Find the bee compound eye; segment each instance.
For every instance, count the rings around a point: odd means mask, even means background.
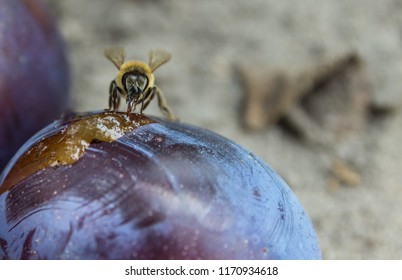
[[[143,90],[145,90],[146,86],[147,86],[148,80],[146,76],[142,75],[138,75],[137,83],[138,87],[139,87]]]
[[[133,75],[126,75],[125,78],[126,79],[122,78],[125,80],[125,84],[128,85],[133,85],[135,82],[135,76]]]

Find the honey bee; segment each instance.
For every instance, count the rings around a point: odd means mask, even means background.
[[[141,104],[140,113],[144,111],[156,94],[158,100],[158,104],[160,109],[165,116],[170,119],[175,119],[173,112],[169,107],[161,91],[154,83],[154,77],[153,72],[160,66],[170,60],[171,56],[168,52],[161,50],[151,50],[149,53],[149,60],[148,64],[140,61],[130,61],[124,62],[125,58],[125,52],[123,48],[119,47],[114,47],[105,49],[104,53],[107,58],[112,61],[119,71],[118,72],[115,79],[111,82],[109,89],[109,109],[114,111],[119,107],[120,99],[119,94],[126,96],[127,110],[127,115],[136,108],[136,105]]]

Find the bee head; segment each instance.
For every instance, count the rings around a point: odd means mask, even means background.
[[[136,102],[142,93],[144,92],[148,85],[148,79],[146,75],[142,73],[138,72],[128,72],[123,75],[122,79],[122,83],[126,92],[127,92],[127,102],[131,101]]]

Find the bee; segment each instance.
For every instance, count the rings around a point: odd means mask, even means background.
[[[141,61],[130,61],[124,62],[125,58],[125,52],[123,48],[119,47],[114,47],[105,49],[104,54],[119,70],[115,78],[111,83],[109,89],[109,109],[114,111],[119,107],[120,101],[120,95],[126,96],[127,110],[127,116],[131,111],[135,110],[137,105],[141,103],[140,114],[145,110],[156,94],[158,100],[158,104],[160,109],[165,116],[170,119],[175,119],[173,112],[169,107],[161,91],[154,83],[154,77],[153,73],[157,68],[170,60],[171,56],[168,52],[161,50],[151,50],[149,53],[149,60],[148,64]]]

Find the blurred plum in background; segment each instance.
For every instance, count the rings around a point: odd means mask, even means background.
[[[22,144],[37,131],[59,117],[68,106],[69,70],[65,50],[65,46],[51,17],[43,3],[36,0],[0,0],[0,171],[7,162]]]

